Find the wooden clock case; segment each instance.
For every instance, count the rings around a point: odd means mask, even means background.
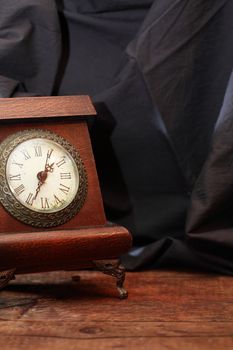
[[[88,185],[88,190],[85,202],[79,213],[66,223],[51,229],[44,229],[32,227],[17,220],[6,211],[3,206],[0,206],[0,288],[5,287],[9,281],[17,274],[63,270],[77,270],[85,268],[95,268],[116,278],[118,291],[121,298],[127,297],[127,293],[123,286],[125,275],[125,270],[119,262],[119,256],[128,251],[131,246],[131,236],[125,228],[107,223],[104,211],[102,200],[86,119],[95,116],[96,112],[89,96],[57,96],[55,97],[32,97],[4,98],[0,99],[0,143],[9,135],[25,129],[37,129],[49,130],[62,136],[78,149],[87,173]]]

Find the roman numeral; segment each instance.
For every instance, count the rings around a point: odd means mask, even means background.
[[[66,163],[65,156],[63,156],[61,160],[57,163],[55,164],[59,167]]]
[[[70,189],[71,188],[67,186],[60,183],[61,188],[60,186],[59,189],[60,190],[65,194],[67,195]]]
[[[29,194],[25,202],[29,205],[32,205],[33,203],[34,197],[32,193],[29,193]]]
[[[57,205],[61,204],[62,202],[54,193],[54,198]]]
[[[24,159],[27,160],[31,158],[31,157],[27,150],[23,150],[21,151],[24,156]]]
[[[21,180],[21,174],[16,174],[18,175],[9,175],[9,180],[12,181]]]
[[[46,198],[41,197],[41,208],[44,209],[49,209],[49,203],[47,198],[45,197]]]
[[[42,151],[41,146],[34,146],[35,153],[35,157],[41,157],[42,155]]]
[[[47,156],[47,160],[50,159],[51,155],[53,151],[53,149],[49,150],[48,149]]]
[[[60,179],[71,179],[71,173],[69,172],[67,173],[60,173]]]
[[[25,191],[25,188],[23,184],[20,185],[16,188],[14,190],[15,194],[18,196]]]
[[[20,163],[16,163],[14,160],[12,163],[12,164],[16,165],[20,168],[24,167],[22,166],[24,165]]]

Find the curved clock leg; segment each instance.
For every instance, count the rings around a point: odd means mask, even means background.
[[[121,266],[119,259],[115,260],[99,260],[93,261],[94,266],[100,271],[115,278],[116,278],[116,284],[119,294],[120,299],[124,299],[128,297],[128,293],[123,286],[125,278],[125,269],[122,264]]]
[[[11,270],[3,271],[0,271],[0,290],[4,288],[9,282],[11,280],[15,279],[15,276],[14,275],[15,269]]]

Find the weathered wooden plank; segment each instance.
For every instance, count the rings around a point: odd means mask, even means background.
[[[71,282],[71,276],[78,273],[68,272],[61,272],[20,276],[4,291],[0,293],[0,346],[4,349],[31,350],[46,349],[88,349],[92,348],[101,350],[121,348],[134,349],[193,349],[225,349],[233,349],[233,279],[228,277],[209,275],[162,271],[151,271],[136,273],[128,273],[126,284],[129,291],[129,299],[121,301],[116,298],[115,280],[98,272],[80,271],[81,280],[77,283]]]
[[[181,337],[183,338],[171,337],[145,338],[146,337],[115,339],[104,339],[96,341],[96,339],[85,340],[67,339],[56,337],[47,338],[45,337],[31,337],[19,336],[15,337],[9,336],[1,336],[0,341],[0,348],[7,350],[20,350],[18,349],[37,350],[52,350],[50,349],[63,350],[65,349],[74,350],[80,349],[85,350],[95,349],[96,350],[123,349],[132,350],[152,350],[150,349],[163,350],[205,350],[209,349],[214,350],[231,350],[233,346],[233,338],[229,337],[208,337],[204,338],[194,337]]]
[[[31,321],[19,319],[18,321],[0,321],[0,335],[22,336],[21,335],[30,337],[32,335],[38,337],[58,337],[66,339],[90,339],[119,338],[158,337],[233,337],[233,322],[185,322],[131,322],[122,320],[117,322],[109,321],[89,322],[85,321],[83,322],[55,320]]]
[[[149,321],[153,322],[164,321],[187,321],[191,322],[198,321],[213,322],[217,320],[224,322],[225,321],[233,322],[233,305],[226,303],[219,305],[216,308],[214,303],[211,303],[206,306],[197,303],[191,304],[182,304],[174,306],[172,303],[162,303],[142,305],[144,304],[123,305],[124,300],[121,305],[111,304],[99,306],[101,303],[105,304],[105,299],[99,298],[97,303],[82,303],[82,299],[77,298],[74,303],[57,301],[57,302],[42,301],[34,306],[33,308],[29,309],[27,313],[23,315],[23,319],[29,319],[41,321],[49,319],[53,320],[57,319],[58,315],[60,319],[72,320],[77,322],[88,321],[104,322],[108,320],[112,320],[116,322],[121,322],[122,319],[132,322],[134,320],[138,322],[141,321],[145,322]],[[0,317],[6,319],[8,311],[4,313],[0,312]],[[93,294],[89,294],[89,298],[93,299]],[[115,298],[111,293],[109,293],[110,297]]]
[[[191,275],[174,273],[167,276],[162,272],[127,273],[126,286],[129,291],[129,300],[121,301],[117,300],[117,293],[115,287],[115,280],[99,272],[80,272],[81,279],[79,283],[71,283],[71,276],[76,273],[65,272],[19,276],[8,288],[8,291],[1,292],[2,309],[0,304],[0,318],[11,319],[21,317],[20,309],[26,307],[20,304],[21,300],[31,305],[23,315],[23,319],[39,320],[54,320],[58,318],[64,320],[87,321],[114,321],[118,322],[122,320],[129,321],[149,321],[154,322],[165,321],[221,321],[233,322],[233,295],[232,280],[227,277],[224,284],[225,277],[211,277],[207,282],[198,280],[197,275],[192,283],[196,290],[196,298],[189,296]],[[202,297],[198,298],[198,284],[202,284]],[[13,300],[15,307],[2,308]],[[182,291],[177,287],[183,283]],[[204,286],[206,282],[206,295],[204,295]],[[219,289],[217,281],[218,279],[221,286]],[[215,295],[214,300],[209,294]],[[177,288],[171,288],[175,284]]]

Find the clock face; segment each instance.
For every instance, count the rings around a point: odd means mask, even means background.
[[[87,181],[86,172],[80,157],[78,151],[62,137],[49,131],[34,129],[16,133],[7,138],[0,146],[1,157],[0,172],[1,181],[0,188],[0,199],[4,207],[15,217],[19,220],[33,226],[44,227],[50,227],[59,225],[71,219],[81,208],[85,201],[87,189]]]

